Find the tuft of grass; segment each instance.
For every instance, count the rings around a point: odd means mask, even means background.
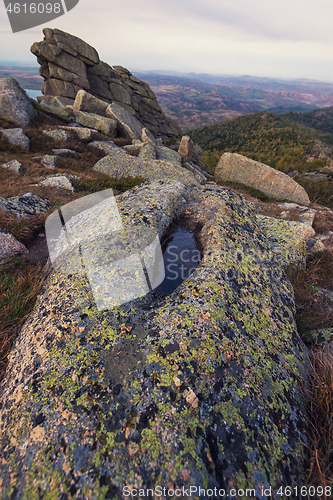
[[[16,239],[24,244],[28,243],[38,232],[42,231],[44,227],[45,221],[48,216],[52,211],[52,209],[37,217],[30,217],[26,218],[20,217],[19,218],[13,215],[8,214],[0,210],[0,227],[6,230],[13,235]]]
[[[73,179],[72,183],[75,187],[76,190],[84,195],[89,194],[100,191],[106,189],[112,188],[115,195],[116,195],[134,187],[142,183],[145,179],[140,177],[130,178],[132,177],[121,178],[115,179],[105,175],[100,175],[95,178],[89,178]]]
[[[309,448],[310,452],[309,467],[309,472],[307,480],[307,484],[317,487],[322,486],[325,494],[325,487],[333,486],[333,456],[332,452],[333,448],[333,357],[332,352],[327,349],[323,350],[315,349],[310,350],[310,362],[312,371],[308,374],[309,386],[307,390],[304,390],[306,397],[310,429],[310,443]],[[329,500],[332,496],[324,494],[319,497],[325,499]]]
[[[32,311],[34,307],[37,297],[47,277],[49,269],[45,266],[39,265],[35,266],[26,258],[14,258],[0,261],[0,380],[3,376],[7,362],[7,357],[23,322]]]
[[[296,307],[296,321],[299,333],[307,344],[310,340],[308,333],[312,330],[323,328],[333,327],[333,309],[328,298],[325,298],[317,289],[317,287],[333,291],[333,253],[326,249],[320,254],[313,257],[308,261],[306,270],[288,268],[286,272],[294,290]]]
[[[333,213],[329,211],[323,210],[317,210],[313,224],[313,227],[316,232],[317,233],[322,234],[328,231],[333,231]]]

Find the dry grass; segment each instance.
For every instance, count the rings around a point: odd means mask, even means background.
[[[35,266],[31,264],[29,260],[25,258],[16,258],[1,261],[0,266],[0,380],[3,375],[7,362],[7,357],[20,328],[23,322],[33,309],[36,299],[47,276],[49,268],[39,265]]]
[[[317,209],[313,225],[313,227],[317,233],[323,234],[328,231],[333,231],[333,213],[330,211],[322,209],[319,207],[314,206],[313,208]]]
[[[310,342],[308,334],[311,330],[322,328],[333,327],[333,308],[329,300],[324,297],[317,289],[317,287],[333,291],[333,252],[326,250],[318,255],[313,257],[308,261],[306,270],[289,268],[286,272],[294,290],[296,307],[296,321],[299,332],[305,342]]]
[[[319,350],[315,349],[310,352],[310,359],[312,371],[309,375],[309,387],[306,392],[308,405],[307,406],[310,422],[310,449],[309,472],[307,484],[317,487],[333,486],[333,358],[332,353],[328,350]],[[323,496],[320,498],[331,499],[331,495]]]

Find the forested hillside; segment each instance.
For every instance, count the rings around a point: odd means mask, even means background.
[[[324,133],[291,120],[284,115],[279,115],[269,112],[258,112],[242,117],[189,131],[188,135],[205,150],[205,159],[211,168],[215,167],[220,157],[225,151],[238,153],[271,166],[285,172],[296,170],[300,171],[309,166],[305,156],[310,150],[315,139],[320,140],[326,144],[333,145],[333,134]]]
[[[311,127],[328,134],[333,134],[333,107],[320,109],[307,112],[292,112],[284,113],[285,117],[294,121],[301,124]]]

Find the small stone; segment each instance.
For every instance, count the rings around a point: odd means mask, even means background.
[[[22,174],[22,166],[20,162],[16,160],[12,160],[0,166],[3,168],[12,171],[18,174]]]
[[[78,152],[70,149],[65,148],[61,148],[59,149],[52,149],[52,153],[56,154],[54,155],[68,154],[75,155],[79,154]]]
[[[13,128],[11,129],[1,129],[1,132],[4,137],[11,145],[20,147],[21,149],[29,151],[30,147],[30,140],[25,134],[22,128]]]
[[[15,256],[24,256],[28,254],[28,250],[23,244],[17,241],[15,237],[3,229],[0,228],[0,259],[9,258]]]
[[[44,155],[40,161],[41,164],[47,168],[56,168],[60,158],[58,155]]]
[[[57,176],[53,177],[50,177],[43,181],[38,184],[40,186],[48,187],[52,187],[61,189],[65,189],[73,192],[74,191],[74,187],[70,181],[66,176]]]
[[[48,130],[43,130],[42,133],[47,136],[51,138],[55,141],[65,141],[69,139],[70,139],[70,135],[64,130],[52,130],[46,131]]]
[[[312,246],[309,251],[309,254],[312,255],[323,252],[325,249],[326,248],[324,244],[321,240],[316,240],[316,241]]]
[[[92,131],[90,128],[73,126],[73,127],[68,126],[66,127],[60,127],[62,128],[75,133],[75,134],[79,140],[89,142],[92,138]]]

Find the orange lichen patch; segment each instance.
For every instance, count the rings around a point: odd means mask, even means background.
[[[30,434],[30,439],[31,437],[32,441],[40,442],[44,440],[45,436],[45,432],[44,428],[40,426],[35,426],[37,427],[33,428]]]

